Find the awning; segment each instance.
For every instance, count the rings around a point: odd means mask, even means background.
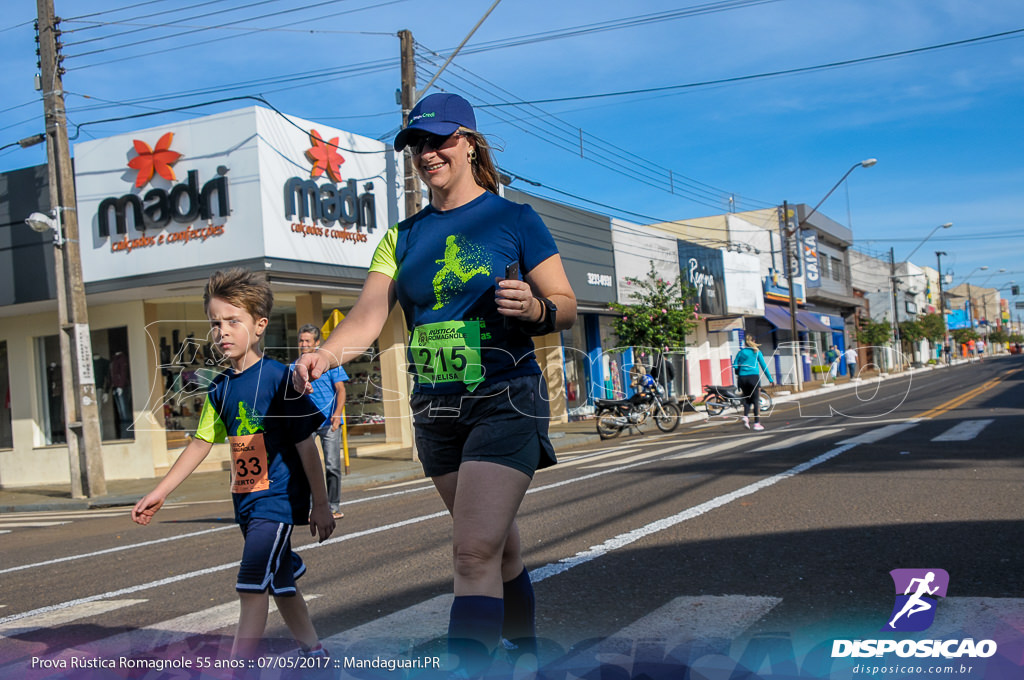
[[[789,310],[778,305],[769,304],[765,304],[765,311],[764,318],[777,328],[785,330],[791,330],[791,316]],[[798,331],[801,330],[798,323]]]
[[[820,315],[804,310],[797,310],[797,319],[807,330],[815,332],[825,332],[830,333],[834,330],[828,325],[821,322]]]

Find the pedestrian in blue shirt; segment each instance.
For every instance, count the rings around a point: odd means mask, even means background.
[[[320,458],[312,436],[322,422],[322,416],[308,397],[293,390],[288,367],[264,356],[259,346],[267,328],[274,295],[265,277],[240,268],[211,275],[204,294],[204,305],[211,325],[213,341],[231,366],[213,380],[204,404],[196,434],[157,486],[131,509],[132,520],[146,526],[168,497],[205,459],[215,443],[230,442],[231,459],[231,489],[235,517],[245,540],[235,588],[240,598],[240,614],[231,653],[233,658],[252,659],[257,656],[267,620],[270,595],[303,653],[315,657],[329,656],[320,643],[296,581],[307,569],[300,556],[291,550],[290,539],[294,525],[309,525],[311,534],[323,541],[333,532],[336,523],[330,512]]]
[[[753,431],[763,431],[764,427],[760,424],[759,413],[760,386],[762,372],[770,385],[775,383],[769,371],[763,355],[759,349],[759,345],[752,337],[746,336],[745,347],[738,352],[733,361],[733,370],[736,376],[737,386],[744,394],[744,414],[742,418],[743,425],[749,429],[751,428],[749,416],[752,407],[754,420]]]
[[[349,379],[344,369],[339,366],[329,370],[313,383],[313,390],[310,394],[311,399],[324,416],[324,422],[316,433],[319,438],[323,452],[328,498],[333,517],[338,520],[344,516],[341,510],[341,490],[342,468],[341,456],[342,440],[342,428],[346,395],[345,381]],[[315,351],[321,345],[321,330],[313,324],[305,324],[298,331],[298,345],[300,354],[307,354]]]
[[[470,675],[480,674],[503,637],[528,650],[535,646],[533,589],[522,559],[516,514],[536,470],[556,463],[548,432],[547,388],[536,360],[533,338],[570,328],[576,317],[576,301],[551,234],[532,207],[511,202],[498,195],[498,174],[486,139],[476,129],[474,109],[461,96],[446,93],[428,95],[411,110],[408,125],[395,139],[395,150],[411,149],[416,172],[429,189],[430,205],[389,229],[375,252],[363,290],[355,306],[317,352],[300,357],[295,369],[296,387],[310,391],[312,381],[333,366],[359,356],[378,337],[395,302],[401,305],[410,333],[408,361],[416,382],[411,400],[418,456],[453,518],[454,597],[448,627],[449,655]]]

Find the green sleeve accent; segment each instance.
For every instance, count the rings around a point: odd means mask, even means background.
[[[196,438],[200,439],[209,443],[222,443],[227,441],[227,433],[226,428],[216,411],[208,395],[207,396],[200,416],[200,420],[195,434]]]
[[[396,246],[397,248],[398,224],[391,226],[379,243],[373,255],[369,269],[369,272],[380,272],[395,280],[397,273]]]

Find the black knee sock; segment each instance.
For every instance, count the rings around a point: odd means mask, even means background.
[[[516,578],[503,583],[504,611],[504,618],[502,630],[503,636],[513,642],[527,640],[532,641],[535,637],[535,598],[531,580],[528,571],[524,568]]]
[[[504,610],[502,599],[484,596],[456,596],[451,607],[448,640],[449,653],[459,657],[459,665],[475,672],[490,664],[490,656],[500,639]]]

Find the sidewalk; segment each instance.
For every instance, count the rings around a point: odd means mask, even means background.
[[[107,480],[107,495],[86,499],[72,499],[69,484],[32,487],[0,488],[0,513],[78,510],[132,505],[154,487],[157,478]],[[413,461],[410,449],[394,453],[374,453],[363,456],[350,456],[349,473],[342,478],[342,491],[421,478],[422,470],[418,461]],[[230,499],[228,471],[195,472],[169,497],[168,502],[190,502]],[[564,451],[600,441],[593,418],[564,424],[551,424],[550,437],[557,452]],[[785,393],[785,386],[772,389],[776,404],[796,400],[823,389],[820,381],[804,384],[802,393]],[[686,410],[681,418],[683,423],[705,420],[705,413],[698,404],[698,412]],[[855,383],[844,378],[824,389],[840,390],[852,387]],[[905,374],[889,376],[876,376],[855,381],[861,385]],[[350,446],[358,450],[361,444],[370,444],[370,449],[383,438],[375,438],[372,442],[350,441]],[[910,373],[933,368],[922,368],[904,372]],[[627,440],[624,436],[616,442]]]

